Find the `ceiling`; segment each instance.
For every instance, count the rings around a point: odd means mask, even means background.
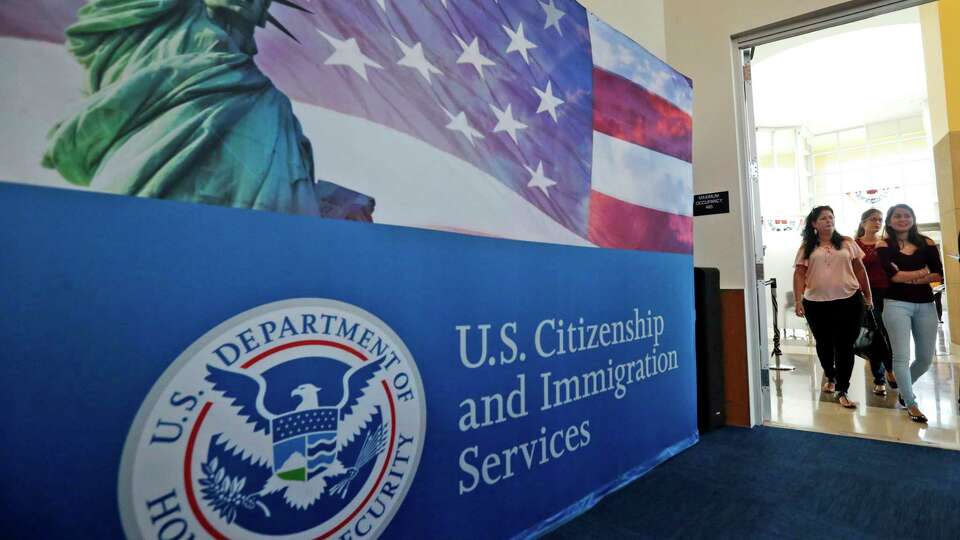
[[[918,8],[911,8],[854,23],[832,28],[757,47],[753,63],[754,101],[755,120],[758,127],[804,126],[815,134],[890,119],[923,113],[927,93],[922,42]]]

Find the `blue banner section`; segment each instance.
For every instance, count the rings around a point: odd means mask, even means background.
[[[281,535],[338,538],[505,538],[535,536],[589,509],[598,499],[697,441],[691,256],[515,242],[411,229],[5,184],[0,184],[0,312],[2,436],[0,501],[10,537],[118,538],[125,534],[169,538]]]

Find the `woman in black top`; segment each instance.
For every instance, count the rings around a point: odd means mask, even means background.
[[[908,205],[899,204],[890,208],[886,215],[885,240],[877,243],[877,255],[890,280],[883,313],[883,321],[889,335],[893,354],[893,365],[900,392],[900,403],[905,406],[910,419],[924,424],[928,420],[918,407],[913,390],[913,382],[920,378],[929,368],[933,360],[938,322],[932,291],[929,283],[942,280],[943,268],[938,249],[932,240],[918,233],[914,211]],[[916,357],[913,363],[909,363],[911,333],[914,338]]]

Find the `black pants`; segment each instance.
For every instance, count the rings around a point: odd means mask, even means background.
[[[885,289],[873,289],[872,293],[874,304],[874,311],[879,328],[882,335],[875,338],[873,347],[871,348],[869,361],[875,385],[885,384],[885,372],[893,372],[892,359],[892,354],[889,344],[889,338],[883,324],[882,313],[885,293]]]
[[[862,294],[858,292],[849,298],[830,301],[819,301],[803,300],[805,316],[816,341],[817,354],[827,379],[836,383],[837,392],[848,392],[854,361],[853,345],[858,335],[864,307]]]

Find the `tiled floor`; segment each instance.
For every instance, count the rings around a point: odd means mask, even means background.
[[[796,341],[782,346],[782,364],[797,367],[792,371],[771,371],[771,420],[766,424],[806,430],[934,446],[960,450],[960,420],[958,416],[958,393],[960,389],[960,347],[953,345],[954,354],[949,354],[949,340],[941,328],[937,346],[938,354],[932,367],[914,386],[920,408],[929,419],[928,425],[911,422],[903,409],[897,406],[897,393],[889,389],[886,397],[875,397],[868,363],[857,357],[849,394],[858,404],[857,410],[844,409],[837,404],[835,395],[821,392],[822,371],[812,346]]]

